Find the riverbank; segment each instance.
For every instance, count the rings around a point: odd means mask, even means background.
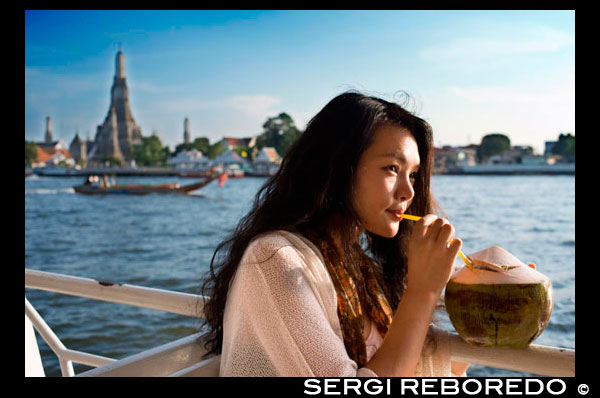
[[[208,176],[208,171],[180,170],[163,167],[138,167],[112,168],[107,167],[103,168],[68,169],[60,168],[49,168],[27,169],[25,172],[26,176],[36,174],[40,176],[59,177],[86,177],[92,175],[136,176],[159,177],[180,177],[199,178]],[[447,175],[575,175],[575,163],[561,163],[552,165],[497,164],[485,165],[481,164],[470,166],[456,166],[444,169],[435,169],[432,174]],[[246,172],[246,176],[263,176],[256,173]]]
[[[545,164],[539,165],[507,164],[480,164],[469,166],[457,166],[441,170],[434,171],[434,174],[450,175],[575,175],[575,163],[561,163],[552,165]]]
[[[132,168],[128,167],[120,168],[113,168],[106,167],[102,168],[91,168],[77,169],[55,168],[39,168],[31,170],[31,174],[36,174],[40,176],[55,177],[86,177],[92,175],[105,175],[103,174],[118,176],[146,176],[151,177],[174,176],[185,176],[183,171],[161,167],[152,167]],[[208,174],[204,172],[202,173],[194,173],[193,177],[202,177]]]

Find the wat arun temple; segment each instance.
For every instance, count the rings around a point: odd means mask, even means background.
[[[131,112],[125,73],[125,57],[120,47],[116,57],[116,70],[111,90],[111,99],[108,112],[102,124],[97,126],[97,130],[94,141],[82,141],[77,134],[70,146],[70,152],[81,160],[88,164],[102,164],[108,160],[117,161],[123,164],[131,164],[133,146],[141,143],[142,136],[141,129],[136,123]]]

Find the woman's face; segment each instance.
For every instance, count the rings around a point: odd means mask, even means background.
[[[353,195],[353,206],[359,217],[362,228],[372,233],[389,238],[394,237],[398,231],[401,214],[405,212],[412,202],[414,195],[413,187],[420,162],[417,143],[412,134],[405,128],[389,125],[383,125],[375,130],[373,143],[366,149],[359,160],[356,178],[356,189]]]

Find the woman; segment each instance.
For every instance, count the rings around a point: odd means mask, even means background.
[[[449,342],[443,339],[430,324],[436,304],[449,277],[461,244],[447,220],[434,216],[434,202],[429,190],[433,148],[432,131],[427,123],[394,103],[348,91],[334,98],[313,118],[285,156],[278,172],[259,190],[252,209],[239,223],[234,233],[217,247],[203,291],[211,299],[203,309],[208,332],[206,343],[208,354],[221,354],[220,376],[315,376],[324,377],[359,376],[441,376],[462,375],[468,364],[449,362]],[[402,221],[403,212],[425,216],[417,223]]]

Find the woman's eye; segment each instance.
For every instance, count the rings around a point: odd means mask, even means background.
[[[410,178],[412,179],[416,179],[418,175],[418,172],[414,172],[410,174]]]
[[[398,171],[398,167],[394,165],[391,165],[387,167],[387,169],[395,173],[399,172]]]

